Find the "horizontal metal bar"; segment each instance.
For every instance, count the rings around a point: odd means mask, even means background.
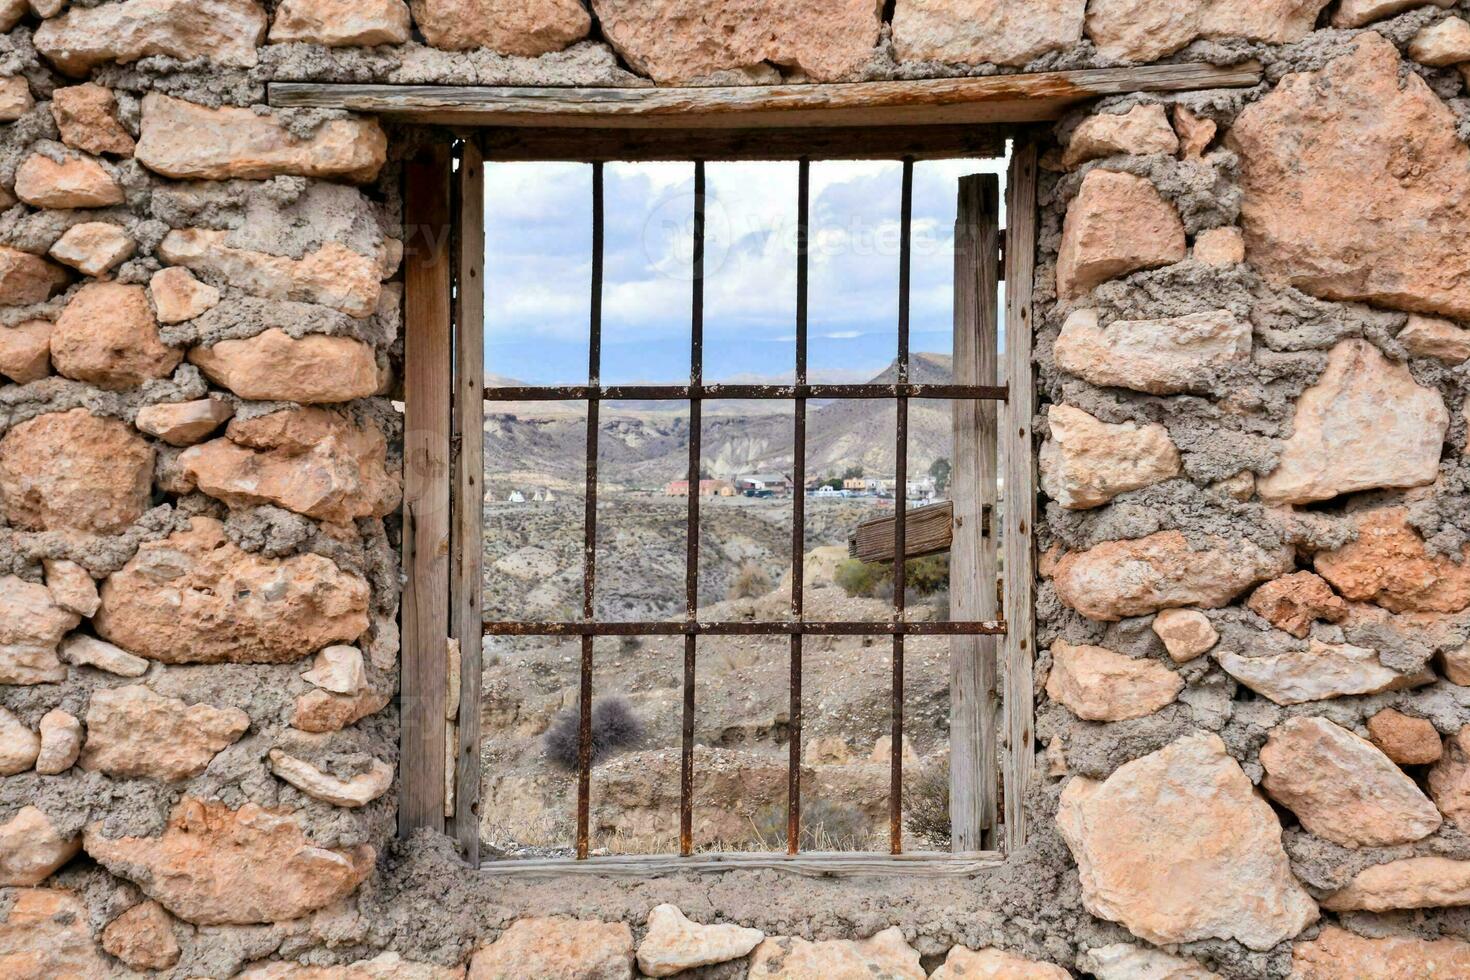
[[[842,384],[770,385],[713,384],[709,385],[629,385],[607,386],[581,385],[547,386],[490,386],[485,389],[484,399],[491,402],[639,400],[696,401],[716,399],[751,400],[807,398],[816,399],[890,399],[898,397],[1005,401],[1008,395],[1006,386],[938,384]]]
[[[577,622],[488,621],[482,625],[486,636],[601,636],[682,635],[703,636],[816,635],[903,635],[921,636],[944,635],[1000,635],[1006,632],[1005,621],[928,621],[914,622],[870,621],[706,622],[681,620],[676,621],[614,622],[607,621]]]
[[[804,852],[800,854],[707,852],[683,857],[670,855],[618,855],[596,856],[580,861],[569,858],[509,859],[484,861],[478,871],[483,874],[508,877],[553,877],[582,874],[624,877],[655,877],[691,872],[720,873],[734,871],[769,870],[819,878],[838,878],[852,876],[896,875],[935,877],[969,877],[1000,866],[1004,855],[998,851],[960,852],[912,852],[901,855],[855,852]]]

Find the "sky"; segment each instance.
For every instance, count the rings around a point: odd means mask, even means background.
[[[535,384],[586,383],[590,300],[592,167],[586,164],[505,163],[486,166],[486,372]],[[707,381],[780,381],[794,378],[798,165],[794,162],[707,163],[704,371]],[[607,164],[606,168],[602,378],[604,384],[688,382],[692,291],[693,163]],[[809,316],[809,373],[813,381],[864,381],[883,370],[896,356],[900,226],[901,164],[895,161],[838,161],[812,163]],[[947,353],[951,350],[954,214],[958,177],[987,171],[1004,177],[1004,160],[947,160],[915,163],[911,305],[911,350]]]

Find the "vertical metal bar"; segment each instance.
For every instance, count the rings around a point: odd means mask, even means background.
[[[802,694],[803,637],[798,631],[790,637],[788,799],[787,850],[792,855],[799,853],[801,828]],[[806,421],[807,399],[799,396],[795,401],[793,469],[792,585],[791,608],[793,620],[800,622],[804,615],[804,553]],[[807,384],[807,353],[809,261],[810,162],[804,159],[799,162],[798,179],[796,333],[796,385]]]
[[[686,618],[691,621],[697,617],[700,516],[700,477],[702,422],[702,402],[693,398],[690,402],[686,566]],[[693,388],[703,383],[702,353],[704,308],[706,175],[704,161],[696,161],[694,188],[691,341],[690,383]],[[685,637],[684,658],[680,809],[680,855],[692,854],[693,750],[697,638],[690,633]]]
[[[593,691],[592,686],[594,635],[584,634],[581,639],[581,664],[579,694],[579,723],[576,854],[579,861],[588,858],[590,833],[590,775],[592,748],[591,722]],[[599,401],[587,401],[584,533],[583,619],[589,621],[595,620],[596,547],[597,520]],[[603,163],[592,163],[592,255],[588,367],[589,385],[600,385],[600,348],[601,342],[604,239]]]
[[[890,771],[890,849],[893,854],[902,854],[902,756],[904,721],[904,635],[896,632],[893,638],[892,671],[892,713]],[[894,622],[905,620],[907,455],[909,408],[907,395],[897,397],[894,580]],[[909,355],[913,173],[913,159],[904,158],[902,179],[898,326],[898,383],[907,384],[909,380]]]

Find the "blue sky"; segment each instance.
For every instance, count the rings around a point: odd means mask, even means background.
[[[538,384],[582,383],[586,380],[591,258],[591,166],[578,164],[494,164],[487,166],[486,355],[488,373]],[[710,380],[790,379],[794,374],[795,264],[797,165],[793,162],[708,163],[705,379]],[[606,220],[603,358],[603,383],[687,382],[691,297],[692,164],[608,164],[605,170]],[[855,381],[871,377],[890,363],[896,352],[901,164],[875,161],[813,163],[809,367],[813,379]],[[911,349],[948,353],[951,347],[952,247],[956,179],[967,173],[1004,172],[1003,160],[922,161],[915,165],[913,281],[911,293]]]

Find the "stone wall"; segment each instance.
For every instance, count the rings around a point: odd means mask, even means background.
[[[249,0],[8,1],[0,4],[0,437],[0,977],[414,978],[662,976],[705,963],[704,977],[1470,977],[1470,686],[1470,464],[1466,460],[1470,291],[1467,3],[1383,0],[833,0],[431,0],[282,0],[268,10]],[[1041,778],[1031,800],[1035,838],[1000,869],[974,878],[815,881],[756,871],[642,881],[504,879],[463,870],[443,837],[395,843],[399,433],[389,402],[401,370],[399,165],[414,135],[337,113],[261,109],[267,80],[637,85],[914,78],[1186,59],[1231,63],[1259,58],[1268,79],[1259,89],[1108,99],[1061,122],[1045,161],[1038,297],[1045,507],[1037,696]]]

